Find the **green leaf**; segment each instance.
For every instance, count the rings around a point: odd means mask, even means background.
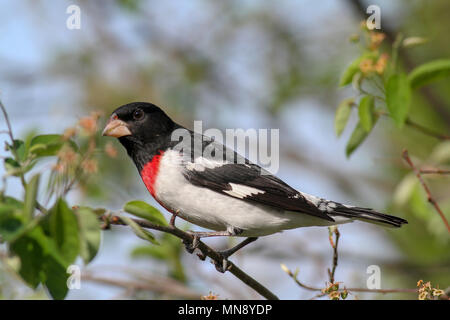
[[[415,174],[411,173],[410,173],[403,178],[400,183],[398,183],[392,197],[393,201],[394,204],[398,206],[404,206],[409,203],[411,195],[414,190],[416,186],[419,182]]]
[[[340,79],[339,84],[340,87],[345,86],[351,83],[354,76],[360,69],[360,67],[359,66],[363,58],[359,56],[359,58],[353,61],[347,68],[344,72]]]
[[[121,216],[121,220],[129,226],[130,226],[135,234],[142,239],[149,241],[154,244],[158,244],[159,246],[159,243],[156,239],[152,233],[142,228],[134,221],[130,218],[129,217]]]
[[[71,140],[65,141],[61,135],[53,134],[46,135],[40,135],[33,138],[30,143],[30,147],[29,152],[32,153],[38,157],[53,156],[57,155],[57,154],[64,144],[67,143],[73,148],[71,149],[77,150],[78,148],[76,144]]]
[[[342,101],[339,105],[336,111],[335,116],[335,131],[337,136],[339,137],[342,133],[346,126],[349,118],[354,100],[353,98],[349,98]]]
[[[101,240],[101,231],[99,222],[95,213],[91,210],[87,208],[83,207],[76,210],[78,221],[79,234],[80,246],[80,254],[83,259],[85,264],[90,263],[96,255],[99,249]]]
[[[9,241],[13,239],[17,235],[18,235],[23,228],[23,218],[21,215],[21,211],[14,205],[3,202],[0,205],[0,235],[5,241]]]
[[[20,140],[14,140],[14,146],[15,152],[17,156],[18,161],[24,161],[26,157],[26,150],[24,141]]]
[[[180,281],[184,282],[186,281],[186,277],[182,261],[181,260],[183,249],[182,245],[178,238],[170,234],[164,233],[161,238],[161,242],[160,246],[153,246],[149,245],[136,247],[132,252],[132,257],[143,257],[147,256],[159,260],[164,260],[169,267],[169,272],[170,276]]]
[[[346,156],[349,157],[360,145],[366,138],[368,136],[368,132],[363,128],[360,122],[359,122],[353,132],[347,144],[346,149]]]
[[[163,245],[159,246],[152,246],[148,245],[146,246],[139,246],[133,249],[131,253],[132,257],[136,257],[149,256],[156,259],[161,260],[165,260],[170,257],[170,252],[168,252],[166,246]]]
[[[361,86],[364,79],[364,76],[362,72],[357,72],[353,77],[352,82],[352,86],[355,91],[361,91]]]
[[[33,217],[36,205],[36,200],[39,183],[40,176],[38,175],[34,175],[31,180],[27,183],[25,193],[25,198],[24,205],[23,214],[25,221],[30,221]]]
[[[413,188],[409,198],[408,203],[414,215],[426,221],[430,219],[434,215],[430,207],[426,194],[418,182]]]
[[[421,65],[415,68],[409,75],[409,80],[412,88],[415,89],[422,86],[434,81],[450,76],[450,59],[442,59],[438,60],[435,60]]]
[[[153,207],[145,202],[136,200],[128,202],[124,207],[124,210],[129,213],[141,218],[145,219],[153,223],[160,225],[166,226],[167,222],[164,217],[159,210]]]
[[[24,141],[15,139],[13,145],[11,145],[7,143],[6,145],[6,149],[7,151],[10,150],[16,156],[17,156],[16,160],[18,160],[20,162],[25,160],[26,156],[26,150]]]
[[[4,204],[12,206],[17,209],[22,210],[24,206],[23,202],[20,201],[15,198],[9,196],[5,196],[2,201],[2,204]]]
[[[374,106],[375,108],[374,102],[374,98],[371,96],[364,96],[360,101],[360,103],[358,109],[358,113],[360,121],[362,127],[366,132],[370,132],[373,126],[374,122]]]
[[[408,79],[405,74],[395,74],[390,76],[386,84],[386,99],[387,107],[391,116],[399,128],[402,128],[407,118],[410,109],[411,93],[411,88]]]
[[[61,257],[56,249],[56,245],[52,238],[47,237],[40,226],[36,226],[18,239],[11,243],[10,250],[19,257],[21,262],[19,272],[22,278],[33,288],[36,288],[40,283],[44,283],[52,297],[56,299],[63,299],[66,295],[68,290],[67,285],[68,274],[66,272],[68,266]]]
[[[450,165],[450,140],[448,140],[438,144],[437,146],[433,148],[433,150],[428,159],[427,162],[431,163],[436,164]]]
[[[409,38],[405,38],[402,42],[402,46],[406,48],[420,45],[424,44],[428,42],[428,39],[421,37],[407,37]]]
[[[53,208],[50,209],[49,214],[49,228],[51,237],[54,239],[57,249],[64,260],[69,264],[73,263],[79,252],[79,247],[78,228],[77,219],[73,211],[69,208],[64,200],[58,199]]]
[[[45,274],[45,278],[44,283],[53,299],[59,300],[64,299],[68,292],[67,281],[69,277],[67,270],[68,265],[64,264],[57,256],[49,254],[45,258],[43,266]]]
[[[11,251],[19,257],[21,261],[19,272],[20,276],[34,289],[39,285],[43,277],[43,262],[45,254],[45,247],[43,249],[44,235],[40,229],[34,229],[13,242],[10,246]]]
[[[7,158],[4,160],[4,164],[5,170],[9,175],[18,176],[20,175],[21,171],[21,166],[17,161],[12,158]]]
[[[339,84],[339,86],[345,86],[351,83],[352,83],[354,77],[360,70],[360,63],[365,59],[373,59],[376,57],[375,53],[371,52],[366,52],[351,63],[344,72],[340,79]]]

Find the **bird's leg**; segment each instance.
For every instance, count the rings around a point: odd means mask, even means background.
[[[188,232],[193,238],[193,240],[191,244],[185,243],[186,249],[189,253],[192,253],[198,246],[199,241],[201,238],[219,236],[231,236],[236,235],[231,232],[227,230],[227,231],[204,232],[198,232],[188,231]]]
[[[194,238],[191,244],[188,240],[183,240],[183,244],[184,244],[187,251],[192,254],[197,247],[198,245],[198,241],[199,237],[196,237],[194,234],[193,236]],[[175,229],[177,228],[175,225],[175,221],[180,212],[180,210],[176,210],[176,211],[172,213],[172,216],[169,223],[169,226]],[[203,253],[202,254],[204,257]]]
[[[230,228],[225,231],[205,232],[199,232],[187,231],[194,237],[192,243],[184,242],[186,249],[189,253],[193,253],[193,252],[198,246],[199,241],[201,238],[219,236],[236,236],[242,233],[243,230],[236,228]],[[229,267],[228,262],[228,258],[233,254],[245,246],[257,240],[257,237],[249,237],[237,245],[230,249],[218,252],[218,254],[222,257],[221,266],[218,261],[213,260],[214,265],[219,272],[223,273],[227,271]],[[205,256],[202,252],[199,256],[200,259],[204,260]]]
[[[201,238],[219,236],[236,236],[242,233],[243,231],[244,230],[234,227],[230,227],[226,229],[228,230],[223,231],[203,232],[186,231],[193,237],[193,239],[192,243],[188,243],[187,241],[182,241],[185,245],[186,249],[189,253],[193,253],[193,252],[198,246],[199,241]]]
[[[227,259],[233,254],[247,245],[257,240],[259,238],[257,237],[249,237],[247,238],[235,246],[229,249],[222,251],[218,252],[226,259]]]
[[[176,217],[178,216],[179,212],[179,210],[175,211],[177,212],[172,213],[172,216],[170,220],[169,224],[172,228],[176,228],[175,223]]]
[[[214,261],[215,266],[217,271],[221,272],[222,273],[226,272],[229,268],[228,262],[228,258],[233,254],[244,247],[245,246],[257,240],[259,238],[257,237],[248,237],[237,245],[227,250],[222,251],[218,252],[220,256],[221,254],[222,260],[222,265]]]
[[[205,232],[200,232],[188,231],[188,233],[195,237],[199,239],[201,238],[219,236],[233,236],[238,235],[226,230],[228,231],[223,231]]]

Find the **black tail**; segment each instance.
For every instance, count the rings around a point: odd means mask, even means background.
[[[341,205],[338,205],[333,211],[330,215],[339,217],[344,217],[363,221],[375,224],[378,224],[391,227],[400,227],[404,224],[408,224],[407,220],[398,217],[377,212],[371,209]]]

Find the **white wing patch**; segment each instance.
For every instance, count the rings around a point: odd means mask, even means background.
[[[304,193],[301,193],[305,199],[314,204],[321,211],[330,213],[334,211],[334,210],[337,206],[337,204],[331,201],[326,200],[315,196]]]
[[[307,199],[308,201],[312,203],[316,206],[320,206],[319,205],[322,200],[322,199],[319,198],[315,196],[307,194],[302,192],[303,193],[301,193],[303,197]]]
[[[217,161],[211,160],[203,157],[199,157],[193,160],[195,161],[186,163],[186,167],[188,170],[203,171],[206,169],[211,169],[225,165],[228,162],[221,161]]]
[[[333,202],[332,203],[331,201],[327,203],[327,211],[330,212],[334,211],[334,210],[337,206],[337,204]]]
[[[256,194],[265,193],[265,191],[239,184],[229,183],[232,189],[230,190],[224,190],[223,192],[235,197],[242,199],[249,196]]]

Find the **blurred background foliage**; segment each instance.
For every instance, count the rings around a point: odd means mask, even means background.
[[[58,134],[92,111],[101,112],[103,121],[118,106],[133,101],[150,101],[160,106],[179,123],[191,128],[194,120],[203,120],[203,128],[280,128],[280,177],[300,190],[342,202],[371,207],[398,215],[410,222],[399,231],[358,224],[341,226],[340,264],[335,279],[353,287],[365,287],[367,265],[377,264],[382,268],[382,288],[402,287],[414,288],[420,278],[447,288],[450,283],[450,238],[415,177],[401,159],[401,151],[406,147],[417,164],[445,169],[450,167],[450,144],[407,126],[399,130],[391,121],[381,119],[364,144],[347,160],[344,147],[352,131],[346,129],[338,140],[333,129],[334,112],[340,101],[352,94],[352,88],[339,88],[339,80],[344,70],[360,53],[358,46],[350,42],[353,34],[358,33],[368,4],[381,6],[382,30],[387,36],[383,45],[391,47],[397,35],[426,37],[427,43],[399,52],[399,63],[406,72],[431,59],[450,58],[449,18],[450,2],[445,0],[425,1],[358,1],[354,0],[300,1],[147,1],[133,0],[111,1],[8,1],[0,14],[2,33],[0,49],[0,90],[14,126],[22,138],[34,130]],[[103,234],[101,253],[86,269],[86,285],[69,293],[69,298],[161,298],[192,297],[214,291],[221,298],[250,298],[256,297],[227,275],[220,275],[210,266],[185,253],[179,241],[167,235],[160,237],[161,247],[146,246],[118,228]],[[287,232],[262,239],[239,254],[235,262],[283,298],[307,298],[313,295],[297,287],[279,268],[281,262],[300,269],[299,277],[309,283],[323,286],[331,259],[327,230],[313,228]],[[71,195],[72,203],[120,209],[126,201],[138,198],[151,201],[134,168],[119,144],[114,140],[117,156],[99,158],[98,174]],[[447,78],[422,88],[413,94],[410,116],[415,122],[446,135],[450,135],[450,80]],[[46,297],[43,293],[27,291],[14,276],[4,271],[7,263],[3,258],[0,267],[0,297]],[[450,182],[448,176],[426,176],[432,192],[449,218],[450,211]],[[65,8],[74,3],[81,7],[81,30],[67,30]],[[414,294],[393,294],[382,296],[360,293],[359,298],[415,298]],[[211,241],[215,247],[225,247],[234,239]],[[353,115],[348,126],[354,126],[358,120]]]

